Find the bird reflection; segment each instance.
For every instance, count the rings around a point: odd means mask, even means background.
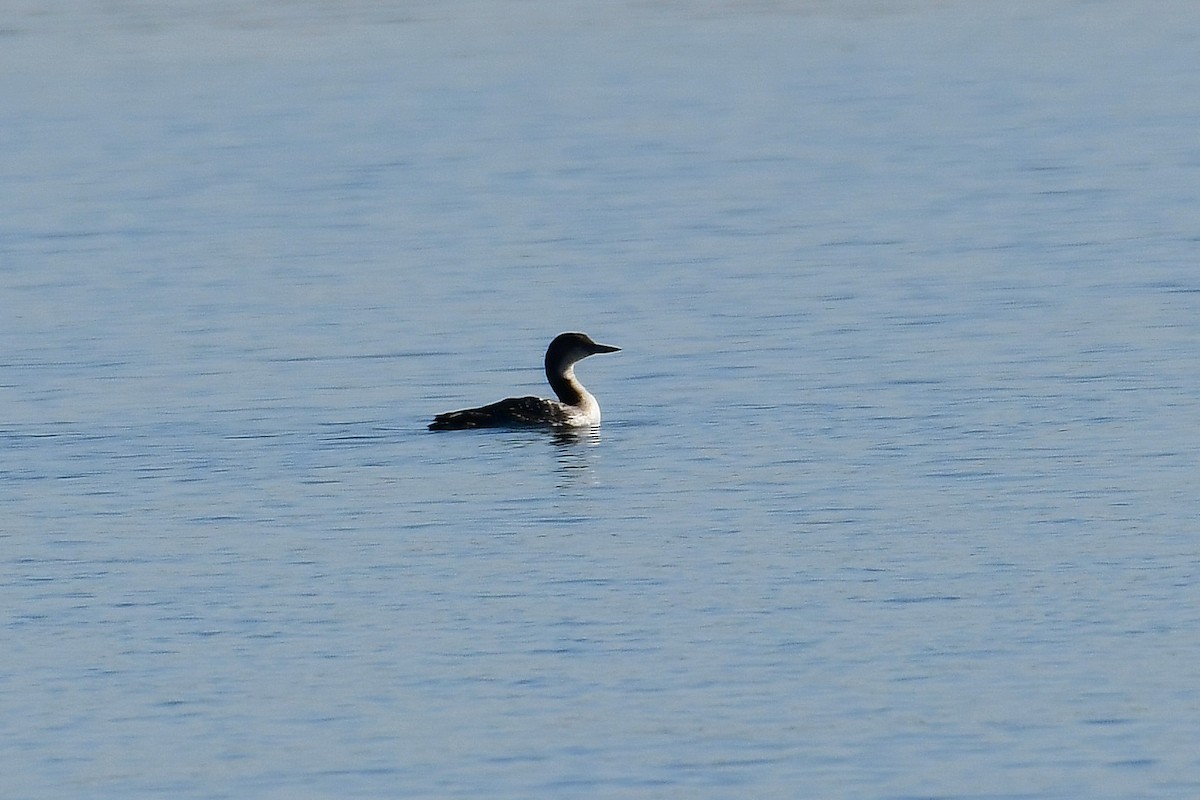
[[[564,429],[555,431],[550,440],[555,450],[560,477],[559,488],[565,488],[593,482],[595,478],[591,458],[590,450],[600,443],[601,435],[598,427],[575,429]]]
[[[574,446],[594,446],[600,443],[600,432],[598,427],[586,427],[588,428],[559,429],[555,430],[552,436],[552,442],[556,445],[564,448]]]

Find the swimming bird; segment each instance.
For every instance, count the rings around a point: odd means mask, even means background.
[[[596,343],[585,333],[567,332],[559,335],[550,343],[545,356],[545,370],[547,379],[558,398],[553,400],[531,396],[507,399],[481,407],[438,414],[428,428],[433,431],[496,427],[548,426],[555,428],[576,428],[599,425],[601,418],[600,408],[594,396],[587,391],[574,375],[574,364],[590,355],[620,351],[618,347]]]

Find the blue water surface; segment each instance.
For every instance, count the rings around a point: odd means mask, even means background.
[[[1200,253],[1200,10],[1186,2],[1040,2],[520,3],[74,3],[15,5],[0,22],[0,404],[0,625],[0,793],[6,798],[563,798],[567,797],[1176,798],[1200,795],[1200,557],[1198,547]],[[426,432],[433,413],[547,390],[540,368],[546,343],[568,329],[623,347],[577,367],[605,411],[601,429],[565,440],[536,431]]]

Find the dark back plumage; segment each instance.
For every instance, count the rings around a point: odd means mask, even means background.
[[[478,408],[449,412],[437,415],[428,430],[457,430],[496,427],[519,427],[541,425],[560,425],[566,423],[566,415],[559,404],[539,397],[528,396],[517,398],[510,398]]]

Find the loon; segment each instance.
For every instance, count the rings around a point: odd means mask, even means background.
[[[591,355],[620,351],[618,347],[596,343],[585,333],[567,332],[559,335],[550,343],[545,356],[545,370],[548,381],[559,399],[551,400],[532,396],[507,399],[481,407],[438,414],[428,428],[433,431],[497,427],[547,426],[557,428],[574,428],[599,425],[601,418],[600,408],[596,400],[575,377],[573,364]]]

